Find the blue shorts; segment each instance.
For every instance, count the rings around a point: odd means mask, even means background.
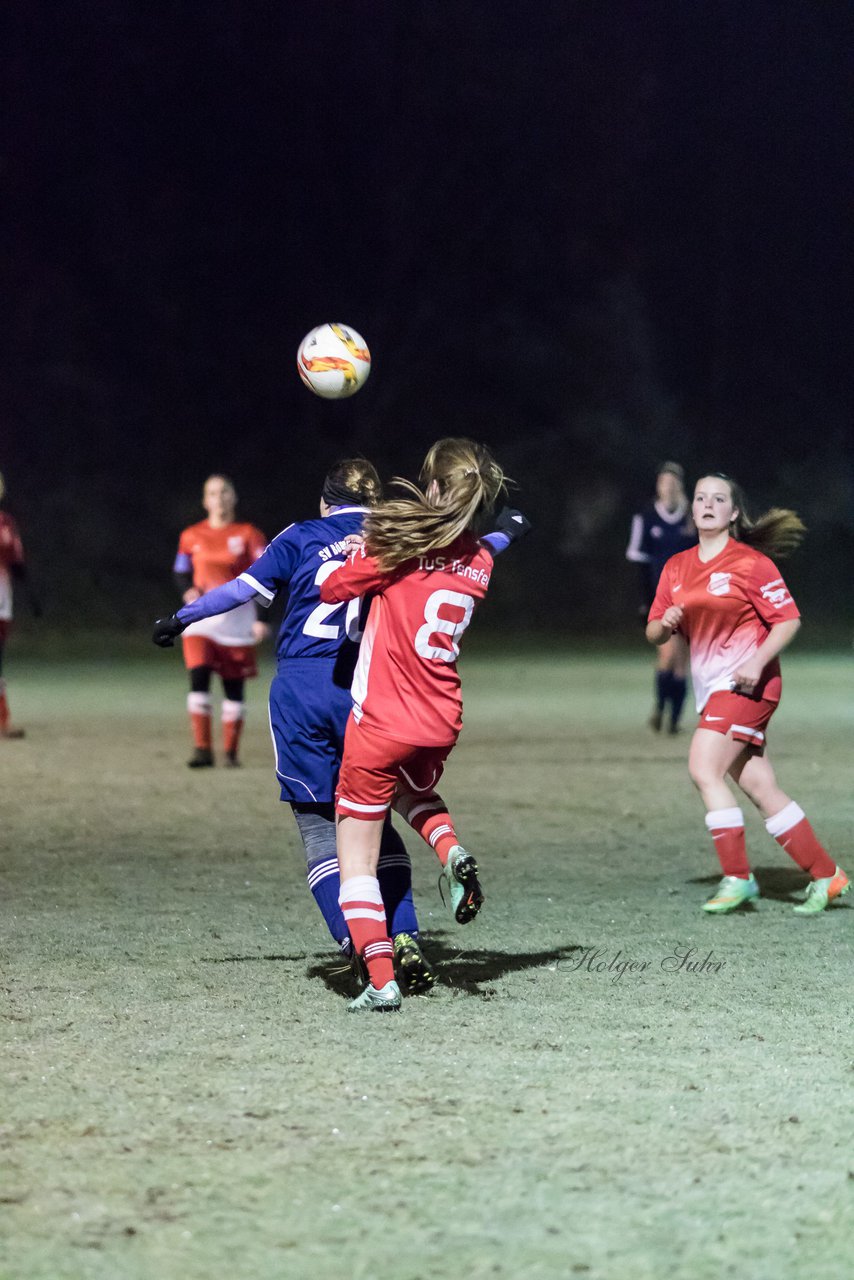
[[[345,729],[352,706],[350,689],[334,682],[336,659],[283,659],[271,685],[269,701],[270,726],[276,754],[276,772],[283,802],[333,803],[343,751]]]

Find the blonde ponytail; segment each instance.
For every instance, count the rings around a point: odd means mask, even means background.
[[[447,547],[465,531],[474,527],[478,516],[492,509],[506,482],[504,473],[484,446],[464,438],[445,438],[435,443],[428,452],[420,476],[424,491],[408,481],[396,477],[393,483],[409,493],[410,497],[387,501],[372,511],[365,521],[366,552],[376,557],[382,570],[389,571],[408,560]]]

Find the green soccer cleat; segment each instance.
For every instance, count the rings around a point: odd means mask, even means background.
[[[834,875],[830,877],[815,879],[808,885],[804,901],[793,908],[795,914],[804,915],[811,915],[823,912],[828,906],[830,902],[848,893],[851,887],[847,875],[837,866]]]
[[[478,913],[484,901],[484,895],[478,879],[478,868],[474,857],[458,845],[451,850],[439,882],[441,892],[446,885],[449,892],[451,908],[458,923],[463,924],[470,922]]]
[[[400,990],[396,981],[391,980],[378,990],[370,982],[357,998],[351,1001],[348,1006],[348,1012],[357,1013],[369,1011],[376,1012],[389,1012],[400,1011],[402,1002]]]
[[[408,933],[400,933],[394,936],[394,963],[397,980],[405,995],[423,994],[431,990],[435,981],[435,972],[425,957],[417,940]]]
[[[752,873],[747,879],[733,876],[723,876],[714,894],[702,905],[702,909],[707,912],[720,914],[732,912],[744,904],[752,902],[759,898],[759,887]]]

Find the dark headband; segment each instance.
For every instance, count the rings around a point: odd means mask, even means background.
[[[328,506],[340,506],[356,504],[365,505],[365,498],[363,494],[354,491],[341,484],[331,481],[328,477],[324,482],[321,496]]]

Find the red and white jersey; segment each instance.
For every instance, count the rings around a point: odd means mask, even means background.
[[[23,547],[16,523],[12,517],[4,512],[0,511],[0,621],[12,620],[13,612],[13,601],[11,567],[24,564]]]
[[[246,571],[263,552],[266,545],[265,535],[251,524],[235,522],[217,529],[205,520],[186,528],[180,536],[174,571],[192,574],[193,585],[203,594],[230,581]],[[183,634],[203,636],[227,646],[245,646],[255,643],[251,628],[257,617],[255,604],[251,601],[229,612],[204,619],[190,625]]]
[[[712,693],[732,689],[732,678],[739,667],[755,653],[775,624],[801,616],[776,565],[766,555],[731,537],[722,551],[706,563],[700,559],[698,546],[672,556],[665,564],[648,620],[660,619],[670,605],[680,605],[684,612],[679,629],[690,645],[691,671],[698,712],[702,710]],[[766,667],[752,696],[778,702],[781,694],[780,661],[775,658]]]
[[[380,572],[376,560],[358,549],[344,565],[320,584],[321,599],[327,603],[343,602],[363,595],[373,596],[353,683],[354,717],[377,733],[412,746],[441,746],[455,743],[462,726],[462,700],[456,663],[460,638],[469,624],[476,603],[486,595],[493,566],[493,556],[470,534],[464,534],[444,550],[410,560],[389,573]]]

